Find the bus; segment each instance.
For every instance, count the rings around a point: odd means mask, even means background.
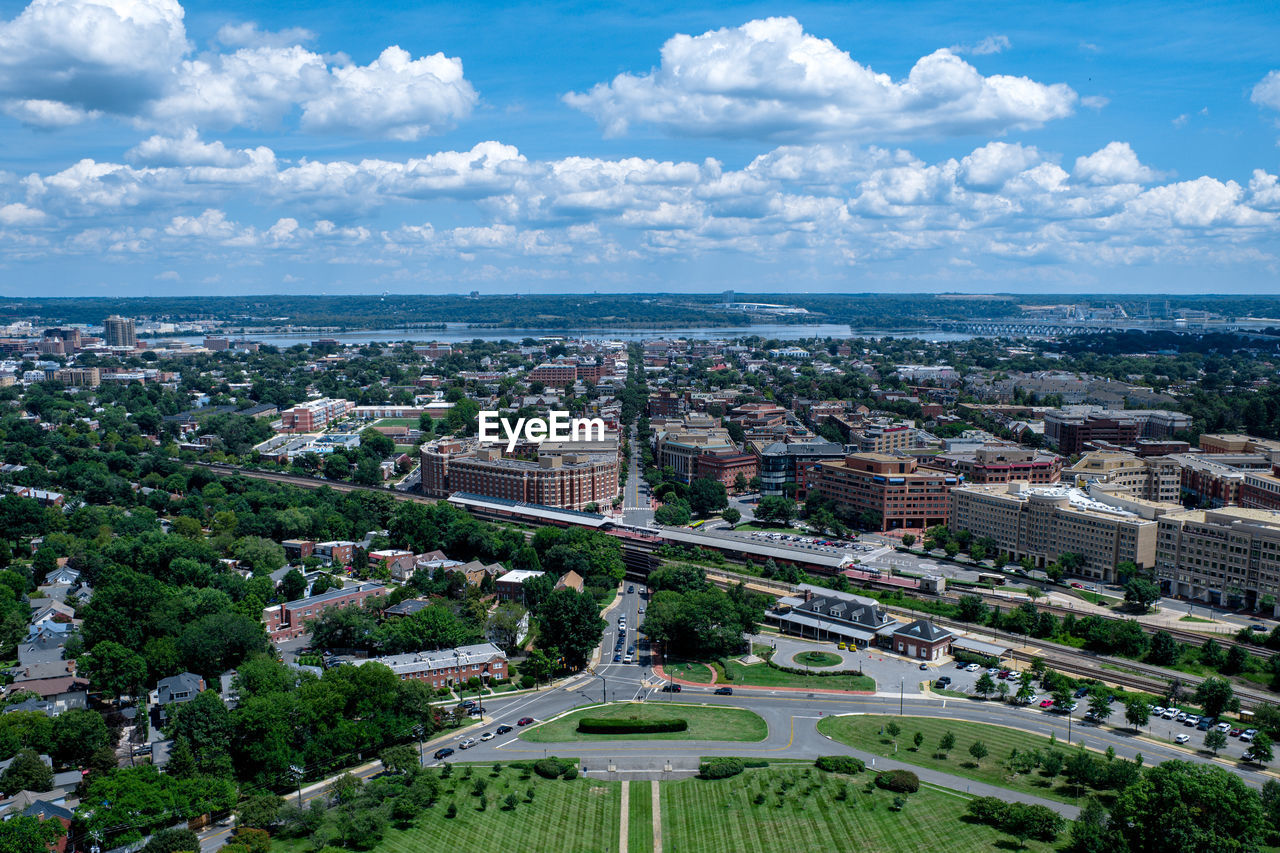
[[[692,529],[696,529],[706,523],[705,519],[699,520],[692,523],[688,526]]]

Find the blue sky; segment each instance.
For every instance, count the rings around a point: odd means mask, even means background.
[[[168,0],[44,0],[0,6],[0,293],[66,295],[620,290],[1245,292],[1280,292],[1280,17],[1273,3],[873,3],[789,4],[593,3],[185,3]]]

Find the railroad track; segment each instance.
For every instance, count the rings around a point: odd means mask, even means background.
[[[187,462],[186,466],[208,470],[221,474],[281,483],[311,489],[326,487],[342,493],[364,492],[389,495],[395,499],[421,503],[436,503],[438,499],[385,487],[369,486],[338,481],[332,481],[298,475],[244,468],[223,463]]]

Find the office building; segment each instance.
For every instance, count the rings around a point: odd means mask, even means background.
[[[1124,452],[1112,451],[1089,451],[1073,466],[1062,472],[1071,483],[1082,488],[1088,483],[1096,483],[1116,492],[1144,500],[1166,503],[1176,503],[1180,500],[1182,467],[1177,460],[1166,457],[1142,457]]]
[[[758,449],[755,454],[759,457],[760,496],[782,496],[793,490],[797,498],[802,500],[807,486],[813,479],[810,473],[822,462],[842,459],[845,455],[844,446],[819,438],[805,440],[772,442]]]
[[[1097,441],[1123,446],[1133,445],[1138,439],[1168,439],[1176,433],[1191,428],[1191,416],[1178,412],[1159,410],[1112,410],[1094,406],[1072,406],[1062,409],[1050,410],[1044,414],[1045,440],[1061,454],[1069,456],[1082,452],[1087,444]]]
[[[838,461],[824,461],[817,465],[816,489],[825,497],[836,503],[850,507],[852,512],[878,524],[878,529],[921,528],[947,524],[951,509],[947,490],[958,483],[958,477],[951,473],[919,468],[916,459],[869,453],[849,455]]]
[[[1116,564],[1129,561],[1144,569],[1155,565],[1156,519],[1164,513],[1180,511],[1181,506],[1144,501],[1095,489],[1088,492],[1069,486],[1032,486],[1024,482],[999,484],[958,486],[951,491],[951,527],[953,531],[966,530],[976,538],[993,539],[996,549],[1015,559],[1029,558],[1039,567],[1058,560],[1065,553],[1078,554],[1083,560],[1079,575],[1114,583]]]
[[[1280,512],[1227,506],[1221,509],[1181,511],[1160,517],[1156,554],[1156,576],[1166,593],[1230,607],[1258,608],[1269,595],[1274,609],[1274,599],[1280,596]]]
[[[1035,484],[1051,484],[1059,482],[1062,472],[1062,459],[1057,454],[1015,445],[994,444],[940,453],[923,462],[924,467],[957,473],[963,481],[970,483],[1002,483],[1014,481],[1024,481]]]

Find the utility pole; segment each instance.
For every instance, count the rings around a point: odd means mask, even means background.
[[[293,777],[297,787],[298,799],[298,807],[302,808],[302,803],[301,782],[304,776],[304,768],[298,765],[290,765],[289,770]]]
[[[905,678],[900,679],[900,716],[903,716],[904,710],[904,690]]]

